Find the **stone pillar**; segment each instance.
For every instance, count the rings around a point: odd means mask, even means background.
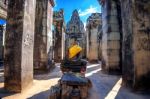
[[[62,31],[63,31],[62,34],[62,55],[61,59],[65,59],[65,54],[66,56],[65,51],[65,47],[66,43],[65,45],[66,41],[65,43],[66,38],[65,35],[66,35],[65,30],[65,26]]]
[[[98,62],[99,58],[98,60],[99,56],[97,55],[100,53],[98,52],[99,50],[98,46],[99,47],[98,37],[99,33],[99,28],[101,25],[101,14],[99,13],[93,13],[87,20],[87,47],[88,45],[87,49],[88,53],[87,51],[87,57],[89,61],[94,62]]]
[[[2,25],[0,25],[0,66],[2,64],[3,58],[3,35],[4,31],[3,33],[4,29],[4,26]]]
[[[103,24],[102,29],[103,33],[102,38],[102,68],[105,70],[109,72],[119,71],[121,70],[121,66],[120,61],[121,61],[120,56],[121,56],[120,54],[121,50],[120,45],[120,34],[119,23],[118,16],[119,16],[117,8],[118,6],[117,7],[117,2],[114,0],[101,0],[102,2],[102,26]]]
[[[52,52],[50,51],[53,51],[52,46],[52,27],[51,29],[52,23],[52,18],[53,12],[52,8],[54,5],[54,4],[53,0],[37,0],[36,6],[36,10],[35,27],[35,33],[34,50],[34,69],[38,71],[49,70],[49,68],[50,68],[52,64],[51,65],[52,61]]]
[[[54,61],[56,62],[60,62],[62,57],[62,32],[63,34],[62,29],[62,23],[64,22],[58,22],[56,27],[55,38],[54,52]]]
[[[90,41],[88,42],[90,42],[88,56],[88,60],[91,61],[98,61],[98,47],[97,38],[97,34],[98,32],[96,28],[94,28],[90,30],[91,35],[90,35],[89,39],[90,37]]]
[[[53,19],[53,23],[55,27],[54,33],[55,31],[54,36],[54,61],[56,62],[60,62],[62,58],[63,50],[63,41],[61,40],[63,40],[64,26],[64,13],[63,9],[60,9],[60,11],[54,11]]]
[[[5,42],[4,59],[4,63],[5,69],[4,73],[5,81],[5,88],[10,91],[19,92],[20,92],[26,88],[26,87],[32,83],[33,79],[33,53],[34,35],[34,31],[35,13],[35,7],[36,1],[34,0],[9,0],[8,7],[8,13],[6,31]]]
[[[102,23],[99,27],[98,34],[98,59],[101,60],[102,60]]]
[[[125,83],[130,84],[135,87],[133,88],[142,89],[146,89],[150,88],[150,46],[150,1],[148,0],[142,1],[144,0],[120,0],[122,9],[123,36],[123,51],[122,49],[123,55],[123,77]]]

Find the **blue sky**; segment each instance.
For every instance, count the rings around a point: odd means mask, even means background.
[[[3,25],[7,22],[5,20],[1,19],[0,20],[0,25]]]
[[[66,23],[70,20],[73,10],[76,9],[78,10],[80,17],[80,18],[83,22],[85,24],[88,17],[89,15],[90,17],[91,13],[97,12],[101,12],[101,10],[100,5],[99,5],[97,0],[55,0],[56,6],[55,4],[54,11],[57,11],[61,8],[65,9],[64,10],[65,21]]]
[[[56,10],[60,10],[58,9],[62,8],[64,9],[65,21],[66,23],[70,20],[72,13],[73,10],[76,9],[78,10],[80,17],[80,18],[83,22],[85,24],[88,17],[89,15],[90,17],[91,13],[97,12],[101,12],[101,10],[100,5],[99,5],[97,0],[55,0],[56,6],[55,4],[54,11]],[[4,24],[5,22],[6,21],[0,20],[0,24]]]

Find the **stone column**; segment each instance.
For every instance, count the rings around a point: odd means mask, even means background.
[[[0,25],[0,66],[2,64],[3,58],[3,35],[4,31],[3,33],[4,29],[4,26],[2,25]]]
[[[65,38],[66,40],[65,33],[65,26],[62,31],[63,31],[62,34],[62,54],[61,57],[62,55],[61,59],[65,59]]]
[[[123,51],[122,49],[123,55],[123,77],[125,83],[130,84],[135,88],[140,89],[146,89],[150,88],[150,46],[150,1],[148,0],[142,1],[144,0],[120,0],[122,9],[123,36]]]
[[[54,21],[55,19],[54,25],[55,23],[55,37],[54,52],[54,61],[56,62],[60,62],[62,58],[62,56],[63,50],[62,52],[63,48],[62,49],[63,45],[62,46],[63,42],[62,39],[64,31],[63,30],[63,26],[64,22],[63,18],[63,12],[61,12],[61,9],[60,12],[56,12],[58,13],[62,13],[62,16],[62,17],[58,17],[58,21],[55,17]]]
[[[87,38],[89,38],[88,42],[87,42],[89,47],[88,48],[88,56],[87,57],[89,61],[98,61],[98,44],[97,40],[98,34],[97,36],[98,32],[98,29],[96,28],[92,28],[89,33],[91,33],[87,35],[90,37]],[[89,35],[90,35],[91,36],[89,36]]]
[[[49,51],[52,51],[52,27],[51,29],[52,21],[52,16],[53,12],[52,7],[54,6],[53,1],[54,0],[37,0],[36,6],[36,10],[35,27],[35,33],[34,50],[34,69],[38,71],[49,70],[49,69],[52,64],[51,65],[52,61],[52,56],[50,56],[52,52]]]
[[[110,72],[111,72],[121,71],[121,67],[120,60],[121,62],[120,55],[121,57],[120,53],[121,51],[120,44],[120,35],[119,22],[118,18],[119,14],[117,9],[118,5],[117,7],[117,2],[114,0],[101,0],[102,2],[102,22],[103,24],[102,29],[103,33],[102,38],[102,68],[107,71]]]
[[[5,88],[10,91],[19,92],[20,92],[26,88],[26,87],[32,83],[33,79],[33,53],[34,35],[34,30],[35,12],[35,7],[36,1],[34,0],[9,0],[8,7],[8,13],[6,31],[5,41],[4,60],[5,72],[4,70],[5,84]]]
[[[99,56],[98,57],[99,53],[99,40],[98,42],[99,31],[100,29],[98,28],[101,28],[101,22],[102,24],[101,19],[101,14],[99,13],[92,13],[92,14],[87,20],[87,27],[86,25],[87,29],[87,47],[88,45],[87,50],[88,48],[87,52],[88,50],[87,55],[87,57],[89,61],[94,62],[98,62],[99,58],[98,60]]]

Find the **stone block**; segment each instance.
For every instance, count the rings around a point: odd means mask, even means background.
[[[120,44],[119,40],[115,41],[114,39],[113,41],[108,41],[103,43],[105,44],[102,44],[102,49],[106,50],[110,50],[108,49],[112,50],[116,49],[116,50],[120,49]]]
[[[117,24],[108,24],[110,23],[106,24],[108,25],[102,26],[103,30],[103,33],[107,33],[108,34],[112,32],[120,32],[119,27],[119,25]]]

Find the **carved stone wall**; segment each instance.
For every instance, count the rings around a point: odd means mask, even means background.
[[[123,35],[123,76],[124,80],[127,84],[131,84],[135,87],[134,88],[144,89],[142,88],[150,88],[150,84],[149,86],[150,80],[150,1],[148,0],[129,0],[123,1],[125,0],[120,0],[122,8]]]
[[[32,83],[33,79],[33,53],[34,35],[34,31],[35,13],[35,8],[36,0],[31,0],[33,1],[27,0],[9,0],[8,3],[8,14],[6,34],[5,41],[4,60],[5,72],[4,70],[5,82],[5,88],[10,91],[19,92],[20,92],[26,88],[26,87]]]
[[[37,0],[36,7],[36,11],[35,28],[35,34],[34,51],[34,69],[39,71],[44,70],[49,70],[52,64],[51,65],[52,61],[52,56],[49,55],[52,55],[51,48],[52,50],[52,31],[51,27],[52,23],[52,19],[53,13],[52,8],[53,6],[49,0]]]
[[[86,26],[87,30],[86,28],[87,34],[87,38],[86,36],[87,40],[87,57],[89,61],[98,61],[99,59],[99,45],[100,47],[99,42],[100,44],[99,39],[99,31],[102,30],[98,28],[101,28],[102,23],[101,20],[102,22],[101,18],[101,14],[99,13],[93,13],[87,20],[87,24]]]

